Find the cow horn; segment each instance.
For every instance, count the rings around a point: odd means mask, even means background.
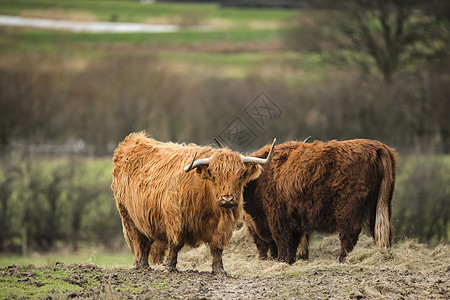
[[[226,148],[225,147],[218,138],[214,137],[213,136],[213,140],[217,143],[218,147],[222,149],[222,148]]]
[[[308,137],[304,139],[302,143],[306,143],[308,141],[310,141],[308,140],[312,137],[310,136],[308,136]]]
[[[189,171],[198,167],[202,165],[209,165],[211,158],[207,158],[196,160],[195,159],[197,155],[197,152],[196,152],[190,164],[187,165],[184,169],[185,172],[189,172]]]
[[[262,165],[270,163],[273,157],[274,151],[274,147],[276,142],[276,138],[275,138],[272,144],[266,159],[259,158],[255,157],[244,156],[242,159],[244,163],[249,163],[264,164]]]

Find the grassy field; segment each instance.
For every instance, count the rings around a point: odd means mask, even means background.
[[[280,35],[278,31],[267,29],[258,30],[248,29],[218,30],[182,30],[177,32],[163,33],[72,33],[53,31],[49,31],[30,29],[13,29],[4,29],[1,40],[5,48],[1,51],[8,52],[8,46],[16,45],[20,43],[23,48],[22,51],[41,50],[44,45],[45,47],[52,46],[52,51],[57,51],[61,47],[70,45],[75,46],[82,44],[110,43],[112,44],[125,43],[135,45],[146,45],[148,46],[161,44],[165,46],[176,45],[180,46],[203,43],[212,43],[225,42],[234,43],[267,42],[275,41],[279,39]]]
[[[0,0],[0,14],[14,15],[53,16],[52,12],[58,12],[62,16],[72,17],[83,16],[90,17],[90,20],[105,21],[111,21],[111,19],[123,22],[151,22],[152,19],[163,22],[174,21],[178,21],[183,18],[196,18],[200,21],[217,19],[232,22],[241,27],[256,25],[254,22],[277,22],[282,21],[292,16],[293,12],[288,10],[260,9],[246,9],[222,8],[217,4],[189,3],[163,3],[159,2],[150,4],[142,4],[138,1],[125,0],[119,1],[115,0],[103,1],[78,1],[64,0],[55,2],[50,0]]]
[[[0,14],[34,17],[53,18],[75,20],[137,22],[182,25],[181,31],[169,33],[132,33],[128,34],[92,33],[79,33],[17,28],[1,28],[0,42],[1,64],[7,65],[14,61],[14,57],[39,56],[56,56],[63,55],[67,58],[85,59],[89,65],[91,60],[111,55],[137,53],[134,55],[152,55],[156,53],[161,61],[176,64],[184,64],[194,68],[226,67],[233,64],[233,69],[223,71],[224,76],[241,78],[262,64],[273,62],[275,64],[288,60],[291,65],[310,64],[311,60],[310,54],[295,54],[287,52],[284,42],[287,32],[285,28],[300,13],[294,10],[262,9],[245,9],[223,8],[216,4],[188,3],[164,3],[142,4],[138,1],[50,1],[46,0],[28,1],[14,1],[0,0]],[[190,26],[201,26],[201,29],[191,29]]]
[[[299,52],[283,49],[280,37],[281,33],[271,30],[240,30],[201,32],[185,31],[172,33],[152,34],[111,34],[67,33],[29,29],[5,29],[0,37],[1,58],[0,65],[9,69],[18,69],[22,68],[21,59],[42,56],[41,62],[47,58],[62,58],[66,61],[74,60],[83,61],[85,65],[90,65],[99,59],[111,56],[130,56],[130,52],[139,57],[157,58],[159,62],[166,63],[176,69],[185,68],[207,74],[211,70],[218,76],[241,78],[258,69],[259,74],[271,76],[292,70],[294,76],[289,77],[294,80],[305,75],[312,80],[325,76],[334,67],[327,64],[323,57],[319,53]]]

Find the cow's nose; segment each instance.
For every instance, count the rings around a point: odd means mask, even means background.
[[[227,202],[234,200],[234,196],[230,195],[224,195],[226,196],[222,196],[221,199]]]
[[[220,200],[217,202],[218,206],[225,208],[232,208],[238,206],[238,204],[236,201],[234,196],[230,195],[224,195],[226,196],[221,196]]]

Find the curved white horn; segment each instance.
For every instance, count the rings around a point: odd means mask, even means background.
[[[185,172],[189,172],[189,171],[198,167],[202,165],[209,165],[211,158],[207,158],[196,160],[195,160],[197,153],[198,152],[196,152],[190,164],[187,165],[184,169]]]
[[[274,138],[274,140],[272,144],[266,159],[259,158],[255,157],[243,156],[242,159],[244,163],[249,163],[264,164],[262,165],[270,163],[273,157],[274,151],[274,147],[276,142],[276,138]]]

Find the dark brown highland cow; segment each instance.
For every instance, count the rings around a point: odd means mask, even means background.
[[[300,258],[308,259],[309,236],[314,231],[330,233],[338,231],[342,247],[338,261],[342,262],[355,245],[363,227],[368,227],[378,247],[391,247],[393,229],[391,225],[391,205],[395,181],[396,157],[392,149],[377,141],[359,139],[346,141],[314,142],[309,144],[292,141],[276,146],[272,162],[264,168],[259,178],[247,184],[244,190],[245,210],[252,218],[248,228],[255,241],[262,259],[267,257],[267,250],[271,248],[271,254],[280,260],[290,263],[295,262],[297,249],[300,243]],[[250,155],[257,157],[265,157],[270,149],[266,146]]]
[[[212,272],[218,274],[225,273],[222,262],[222,250],[229,241],[236,226],[241,223],[243,208],[242,194],[244,185],[249,181],[258,177],[261,171],[260,165],[269,163],[274,150],[268,152],[268,157],[264,159],[244,156],[228,149],[214,149],[210,147],[202,147],[192,144],[184,146],[180,144],[159,142],[146,136],[143,132],[131,134],[119,145],[114,154],[113,181],[111,186],[122,221],[124,235],[131,251],[134,255],[136,268],[148,267],[148,259],[150,252],[154,263],[161,262],[166,245],[168,249],[166,266],[169,271],[176,271],[177,254],[184,245],[197,246],[201,243],[208,243],[213,257]]]

